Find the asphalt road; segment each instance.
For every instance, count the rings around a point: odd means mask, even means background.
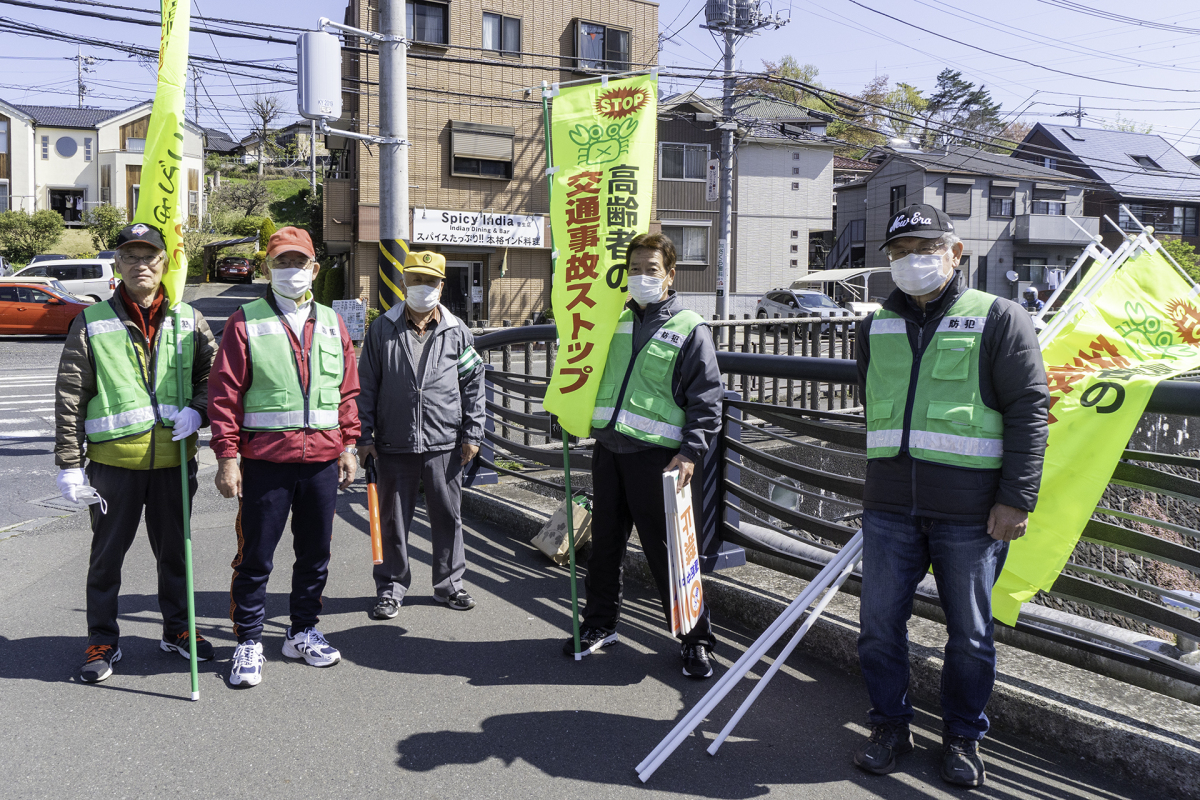
[[[74,509],[60,498],[54,481],[58,471],[53,459],[54,423],[54,383],[64,337],[0,336],[0,487],[0,538],[13,526],[35,524]],[[268,285],[261,280],[252,285],[204,284],[189,286],[184,297],[202,313],[218,337],[228,316],[241,305],[262,295]],[[202,448],[208,441],[208,429],[200,432]]]
[[[676,645],[667,637],[657,602],[640,585],[629,586],[620,644],[577,663],[559,652],[570,627],[568,578],[529,545],[493,527],[467,524],[467,585],[479,603],[471,612],[455,612],[431,601],[428,535],[422,512],[414,539],[414,587],[395,621],[373,622],[366,613],[373,597],[362,483],[341,495],[321,628],[343,653],[343,663],[325,670],[286,661],[280,654],[290,582],[286,532],[268,591],[264,681],[252,690],[233,690],[225,682],[234,641],[227,614],[235,503],[218,497],[208,469],[202,473],[193,519],[199,628],[217,647],[217,659],[201,665],[200,702],[190,703],[186,660],[160,651],[154,564],[145,537],[139,536],[126,559],[120,617],[124,658],[108,681],[95,686],[77,682],[85,644],[84,590],[90,534],[83,513],[0,541],[0,719],[6,732],[0,758],[3,798],[242,797],[565,798],[697,797],[738,799],[765,796],[849,800],[884,797],[908,800],[960,797],[937,776],[939,720],[923,708],[918,714],[918,748],[891,777],[869,777],[849,765],[849,753],[862,738],[866,697],[860,679],[796,653],[714,759],[703,750],[751,686],[747,680],[643,787],[633,768],[712,684],[683,678]],[[1002,734],[988,741],[989,785],[972,796],[1005,800],[1016,798],[1150,798],[1147,793],[1111,780],[1087,763]],[[743,630],[722,627],[718,618],[718,670],[726,669],[752,640]]]

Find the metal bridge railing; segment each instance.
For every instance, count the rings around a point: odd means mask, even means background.
[[[720,540],[771,557],[775,564],[818,570],[855,532],[861,509],[866,433],[857,398],[857,368],[852,358],[853,324],[812,319],[793,322],[717,322],[733,330],[717,357],[727,387],[723,431],[699,470],[702,547],[716,566],[742,563],[715,549]],[[1114,472],[1106,499],[1084,531],[1076,553],[1040,605],[1067,608],[1071,615],[1027,605],[1015,628],[1026,634],[1200,686],[1200,668],[1191,652],[1200,640],[1200,620],[1185,607],[1196,602],[1185,592],[1146,579],[1144,573],[1122,568],[1126,561],[1170,567],[1200,588],[1200,527],[1115,507],[1114,492],[1167,499],[1186,508],[1183,519],[1200,517],[1200,457],[1130,447]],[[541,405],[553,367],[556,333],[553,325],[529,325],[483,334],[475,345],[487,361],[487,429],[479,480],[496,480],[492,471],[518,476],[544,490],[561,490],[562,434]],[[1171,381],[1158,385],[1146,414],[1200,416],[1200,382]],[[589,488],[590,440],[571,443],[572,484]],[[1084,617],[1147,633],[1146,643],[1110,635]],[[936,591],[930,579],[917,598],[937,604]],[[1100,548],[1100,567],[1083,556],[1088,548]],[[1176,646],[1162,638],[1163,632],[1176,638]]]

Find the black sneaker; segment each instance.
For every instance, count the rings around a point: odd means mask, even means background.
[[[186,630],[177,634],[164,636],[160,643],[160,649],[169,652],[176,652],[186,659],[190,659],[190,652],[188,640],[188,634]],[[197,661],[210,661],[214,656],[214,650],[213,645],[197,632],[196,639]]]
[[[882,723],[871,726],[873,731],[867,741],[854,752],[853,761],[856,766],[870,773],[880,775],[888,774],[895,769],[897,758],[914,750],[913,738],[908,725],[903,723]]]
[[[378,620],[389,619],[395,618],[398,614],[400,602],[393,598],[385,597],[378,600],[371,612],[371,617]]]
[[[463,588],[446,597],[442,597],[435,594],[434,599],[442,603],[446,604],[451,608],[457,610],[469,610],[476,606],[476,602]]]
[[[681,647],[681,654],[683,661],[683,674],[689,678],[704,679],[711,677],[713,672],[709,658],[708,647],[703,644],[692,644],[684,643]]]
[[[965,737],[944,734],[941,775],[946,782],[953,785],[972,788],[982,786],[985,780],[985,768],[978,751],[979,741]]]
[[[592,627],[583,627],[580,631],[580,656],[587,656],[602,648],[619,642],[619,636],[615,633]],[[574,638],[573,636],[564,643],[562,650],[564,655],[573,657],[576,653]]]
[[[85,664],[81,667],[80,678],[83,682],[96,683],[106,680],[112,673],[112,665],[122,659],[122,653],[117,645],[93,645],[87,647]]]

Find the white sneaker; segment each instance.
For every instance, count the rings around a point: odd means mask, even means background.
[[[329,644],[323,635],[313,626],[294,634],[289,626],[282,649],[282,653],[285,657],[294,659],[303,658],[310,666],[325,667],[336,665],[340,660],[340,652]]]
[[[261,642],[249,641],[237,645],[233,655],[229,682],[231,686],[239,686],[252,687],[258,685],[261,681],[264,662]]]

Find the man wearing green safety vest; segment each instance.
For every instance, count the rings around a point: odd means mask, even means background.
[[[890,216],[884,244],[896,290],[857,330],[857,361],[867,424],[867,471],[864,489],[862,585],[858,650],[871,702],[869,738],[855,752],[853,762],[865,771],[883,775],[895,769],[897,757],[913,750],[907,627],[917,586],[931,567],[948,630],[942,681],[943,740],[941,775],[950,784],[971,787],[983,785],[986,771],[977,749],[989,726],[985,710],[997,671],[990,594],[1004,563],[1009,541],[1024,535],[1027,517],[1036,504],[1047,437],[1049,398],[1040,350],[1030,316],[1017,304],[979,290],[961,289],[955,273],[964,248],[950,219],[937,207],[915,203]]]
[[[163,621],[162,650],[189,657],[179,439],[187,439],[190,495],[196,491],[196,430],[206,424],[207,381],[215,353],[214,337],[201,314],[185,303],[180,305],[180,327],[161,284],[167,262],[161,231],[141,223],[124,228],[117,237],[115,265],[123,280],[110,300],[88,307],[72,324],[61,355],[56,388],[56,462],[60,469],[58,485],[65,500],[89,504],[93,534],[86,590],[88,642],[80,679],[90,683],[106,680],[123,656],[119,644],[118,605],[123,560],[134,539],[144,513],[148,537],[158,565],[158,598]],[[212,659],[212,645],[197,634],[198,660]],[[178,369],[184,370],[185,397],[178,397]],[[182,359],[177,352],[177,339],[181,339]]]
[[[600,383],[591,427],[595,442],[592,467],[593,489],[592,548],[585,579],[586,603],[580,628],[580,650],[586,655],[618,641],[616,631],[622,600],[622,566],[629,536],[635,524],[666,615],[670,620],[666,518],[661,474],[678,468],[681,485],[687,485],[720,428],[723,392],[712,336],[699,314],[686,310],[671,289],[675,275],[676,250],[670,239],[659,232],[635,236],[627,250],[629,302],[619,320]],[[715,644],[707,606],[693,629],[680,639],[684,675],[699,679],[712,676],[709,654]],[[563,654],[574,656],[574,637],[564,644]]]

